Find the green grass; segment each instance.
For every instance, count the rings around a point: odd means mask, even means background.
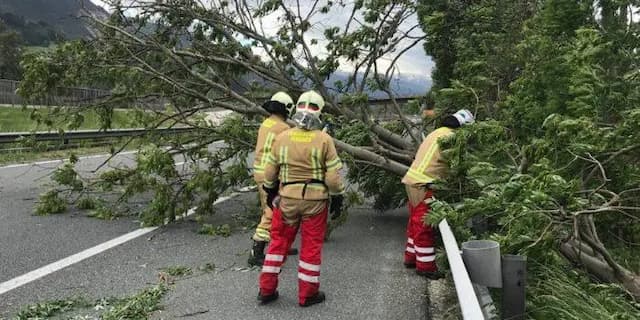
[[[30,107],[23,108],[18,106],[14,107],[5,105],[0,105],[0,132],[24,132],[33,130],[38,131],[46,131],[50,129],[45,124],[39,124],[34,120],[31,119],[31,113],[35,111],[39,113],[44,117],[52,112],[55,108],[51,107],[40,107],[36,108]],[[111,128],[126,128],[131,127],[132,111],[120,109],[116,109],[113,116]],[[100,122],[97,113],[92,109],[82,113],[84,120],[82,124],[78,129],[100,129]],[[61,120],[55,123],[55,128],[59,125],[64,129],[69,130],[68,125],[70,121]]]

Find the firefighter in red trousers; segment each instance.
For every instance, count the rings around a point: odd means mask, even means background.
[[[430,188],[432,183],[443,178],[447,171],[447,164],[442,158],[438,140],[443,137],[453,134],[455,129],[474,122],[474,116],[470,111],[463,109],[452,115],[448,115],[443,119],[440,127],[429,134],[420,145],[415,158],[408,171],[401,181],[405,185],[408,196],[408,203],[410,214],[407,230],[407,242],[404,257],[404,265],[408,268],[416,268],[416,274],[435,280],[441,278],[442,274],[438,271],[435,259],[435,236],[433,228],[423,222],[424,217],[430,210],[429,203],[435,199],[433,190]]]
[[[264,180],[264,169],[274,141],[277,135],[278,135],[291,127],[285,122],[294,110],[294,101],[286,92],[277,92],[266,102],[261,106],[271,114],[262,123],[259,129],[255,151],[254,164],[254,179],[258,187],[261,211],[261,219],[252,237],[253,244],[248,261],[249,265],[262,265],[265,257],[264,253],[266,244],[270,241],[270,233],[272,218],[272,211],[267,204],[267,194],[261,187]],[[295,248],[288,254],[296,254]]]
[[[327,226],[327,216],[330,211],[332,220],[338,218],[342,211],[344,186],[338,171],[342,165],[331,137],[322,130],[322,123],[319,118],[324,104],[323,98],[314,91],[307,91],[300,96],[296,106],[296,113],[293,119],[297,127],[285,131],[276,138],[265,168],[265,177],[263,186],[268,195],[268,204],[274,205],[274,213],[271,232],[271,239],[260,275],[258,300],[263,304],[271,302],[278,298],[278,277],[287,252],[295,238],[298,228],[301,228],[301,243],[298,270],[299,305],[305,307],[325,301],[325,295],[319,288],[322,247]],[[271,200],[276,198],[279,193],[279,197],[274,204]]]

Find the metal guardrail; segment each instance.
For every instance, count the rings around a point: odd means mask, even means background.
[[[458,299],[462,314],[464,320],[485,320],[483,312],[464,263],[456,240],[445,218],[439,224],[439,228],[445,248],[455,286]]]
[[[454,282],[463,319],[468,320],[485,320],[499,319],[524,320],[526,312],[525,290],[526,282],[526,256],[505,254],[501,256],[498,242],[487,240],[475,240],[462,243],[463,251],[460,250],[448,223],[445,218],[439,224],[439,229],[441,233]],[[502,289],[502,311],[499,317],[487,287]]]
[[[33,139],[36,141],[61,141],[66,142],[70,140],[97,140],[121,137],[130,137],[141,136],[149,133],[166,135],[190,132],[197,129],[189,127],[180,127],[178,128],[170,128],[148,129],[141,128],[127,129],[114,129],[106,131],[100,130],[85,130],[69,131],[61,133],[59,132],[22,132],[0,133],[0,144],[16,143],[23,139]]]

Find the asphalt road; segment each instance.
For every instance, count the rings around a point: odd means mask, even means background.
[[[8,292],[0,295],[0,317],[10,317],[27,304],[75,296],[81,296],[91,300],[105,297],[130,295],[157,282],[159,269],[177,265],[190,267],[195,271],[194,275],[175,279],[163,301],[164,309],[153,314],[153,319],[172,319],[187,316],[194,319],[428,319],[427,281],[404,269],[401,262],[404,245],[405,210],[376,213],[366,207],[354,210],[347,223],[335,232],[323,251],[322,287],[327,293],[327,303],[309,308],[298,308],[296,302],[297,285],[295,267],[297,259],[290,260],[281,276],[281,299],[269,306],[258,306],[256,302],[258,269],[245,268],[251,230],[237,230],[229,237],[215,237],[197,234],[198,224],[189,219],[157,230]],[[34,205],[50,174],[59,163],[0,168],[0,283],[139,228],[139,223],[130,217],[107,222],[90,218],[79,212],[42,217],[32,215]],[[218,204],[212,223],[233,223],[233,217],[244,214],[255,205],[255,193],[247,193]],[[82,160],[78,165],[79,170],[89,172],[105,158],[95,157]],[[133,154],[116,158],[114,165],[131,165]],[[206,264],[215,265],[213,272],[198,272],[198,268]]]
[[[61,164],[58,162],[16,167],[0,167],[0,262],[0,283],[27,272],[138,228],[139,224],[129,219],[116,220],[108,223],[96,219],[88,218],[77,212],[42,217],[33,215],[33,211],[40,193],[46,191],[46,184],[50,183],[49,176]],[[86,173],[106,159],[106,157],[82,159],[76,168]],[[127,154],[116,159],[114,166],[132,162],[133,155]]]

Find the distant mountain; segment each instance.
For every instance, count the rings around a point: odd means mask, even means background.
[[[88,0],[0,0],[0,18],[10,28],[19,32],[28,44],[41,45],[45,40],[54,41],[62,39],[77,39],[90,37],[93,33],[79,17],[88,15],[103,18],[108,16],[107,11]]]
[[[398,75],[391,83],[391,89],[395,97],[399,98],[423,96],[429,92],[432,86],[432,79],[429,77],[414,75]],[[271,83],[265,80],[253,73],[247,73],[232,84],[232,90],[239,92],[244,92],[254,84],[258,86],[270,87]],[[329,79],[324,82],[325,86],[329,88],[336,88],[335,84],[337,80],[345,83],[352,74],[345,71],[336,71],[331,75]],[[365,90],[366,93],[370,99],[389,99],[387,93],[380,91]],[[310,87],[310,82],[302,86]],[[361,77],[360,73],[358,76]]]
[[[396,97],[411,97],[424,95],[431,89],[432,81],[430,77],[419,76],[415,75],[401,75],[395,77],[391,82],[391,89]],[[325,81],[325,85],[331,88],[335,86],[335,82],[338,81],[346,82],[347,80],[353,74],[343,71],[338,71],[331,75],[330,79]],[[380,91],[376,91],[366,90],[367,93],[370,99],[387,99],[388,97],[387,93]],[[362,76],[360,73],[358,77]]]

